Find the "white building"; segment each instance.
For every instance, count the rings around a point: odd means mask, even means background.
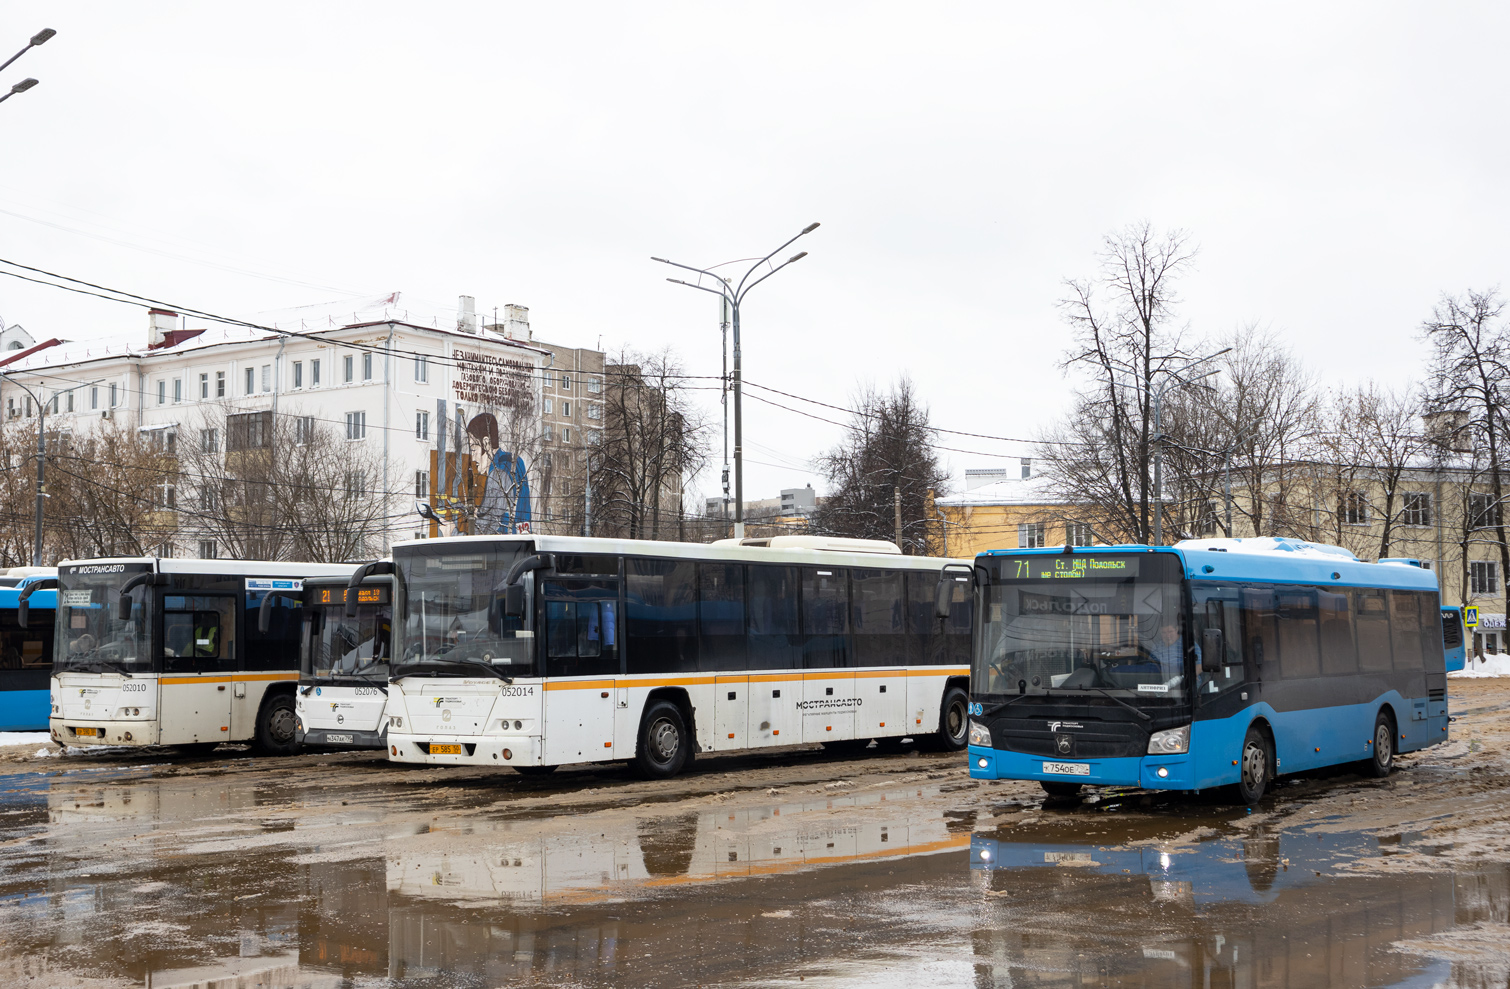
[[[462,297],[455,328],[435,328],[386,317],[322,329],[278,332],[239,328],[187,329],[175,313],[152,309],[146,335],[72,342],[50,339],[0,354],[0,412],[11,429],[36,413],[32,392],[46,403],[46,431],[82,439],[107,423],[153,433],[167,452],[192,442],[197,450],[223,450],[276,417],[294,416],[330,427],[347,442],[367,444],[383,463],[380,490],[371,491],[373,518],[388,519],[381,542],[384,551],[392,540],[426,534],[428,527],[414,510],[415,500],[430,501],[434,453],[468,451],[465,427],[479,413],[493,412],[501,424],[510,405],[529,410],[538,430],[544,380],[556,383],[551,351],[533,341],[526,307],[507,306],[502,322],[482,327],[468,297]],[[219,549],[197,538],[192,520],[180,520],[180,534],[168,550],[176,555],[211,555]],[[537,478],[535,463],[526,463],[532,481]]]

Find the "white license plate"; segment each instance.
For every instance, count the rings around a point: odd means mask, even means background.
[[[1090,764],[1082,763],[1048,762],[1043,762],[1041,771],[1046,774],[1069,775],[1078,775],[1085,776],[1090,774]]]
[[[327,733],[326,738],[327,742],[335,744],[353,744],[353,736],[349,734],[339,734]]]

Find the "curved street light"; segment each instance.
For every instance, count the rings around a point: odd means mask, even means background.
[[[45,28],[30,38],[27,45],[0,65],[0,72],[8,67],[33,47],[41,46],[58,33],[52,28]],[[37,85],[39,80],[29,77],[13,85],[9,91],[0,96],[1,103],[18,93],[24,92]]]
[[[770,265],[770,259],[799,239],[821,226],[814,221],[796,235],[757,261],[745,273],[735,285],[711,271],[656,257],[651,260],[708,276],[716,287],[669,277],[668,282],[719,295],[729,304],[732,313],[734,414],[735,422],[734,451],[735,495],[734,537],[744,538],[744,518],[742,454],[742,357],[740,331],[740,306],[744,298],[754,287],[789,265],[807,256],[805,250],[776,265]],[[770,269],[752,281],[750,279],[763,265]]]
[[[36,477],[35,532],[32,565],[38,567],[43,566],[42,556],[44,497],[45,431],[45,404],[31,388],[7,374],[0,374],[0,378],[22,389],[37,402],[38,410],[37,466]]]

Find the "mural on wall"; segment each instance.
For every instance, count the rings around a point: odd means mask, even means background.
[[[430,522],[430,535],[457,534],[510,534],[531,532],[532,510],[527,464],[519,447],[533,435],[536,422],[532,387],[533,369],[526,364],[472,351],[456,350],[457,373],[452,385],[457,401],[453,428],[442,400],[438,407],[439,428],[438,449],[431,451],[430,506],[444,523]],[[462,402],[498,410],[480,412],[466,420]]]

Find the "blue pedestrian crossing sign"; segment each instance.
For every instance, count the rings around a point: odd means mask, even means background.
[[[1476,606],[1467,606],[1463,608],[1463,623],[1466,628],[1474,628],[1478,626],[1479,622],[1479,608]]]

